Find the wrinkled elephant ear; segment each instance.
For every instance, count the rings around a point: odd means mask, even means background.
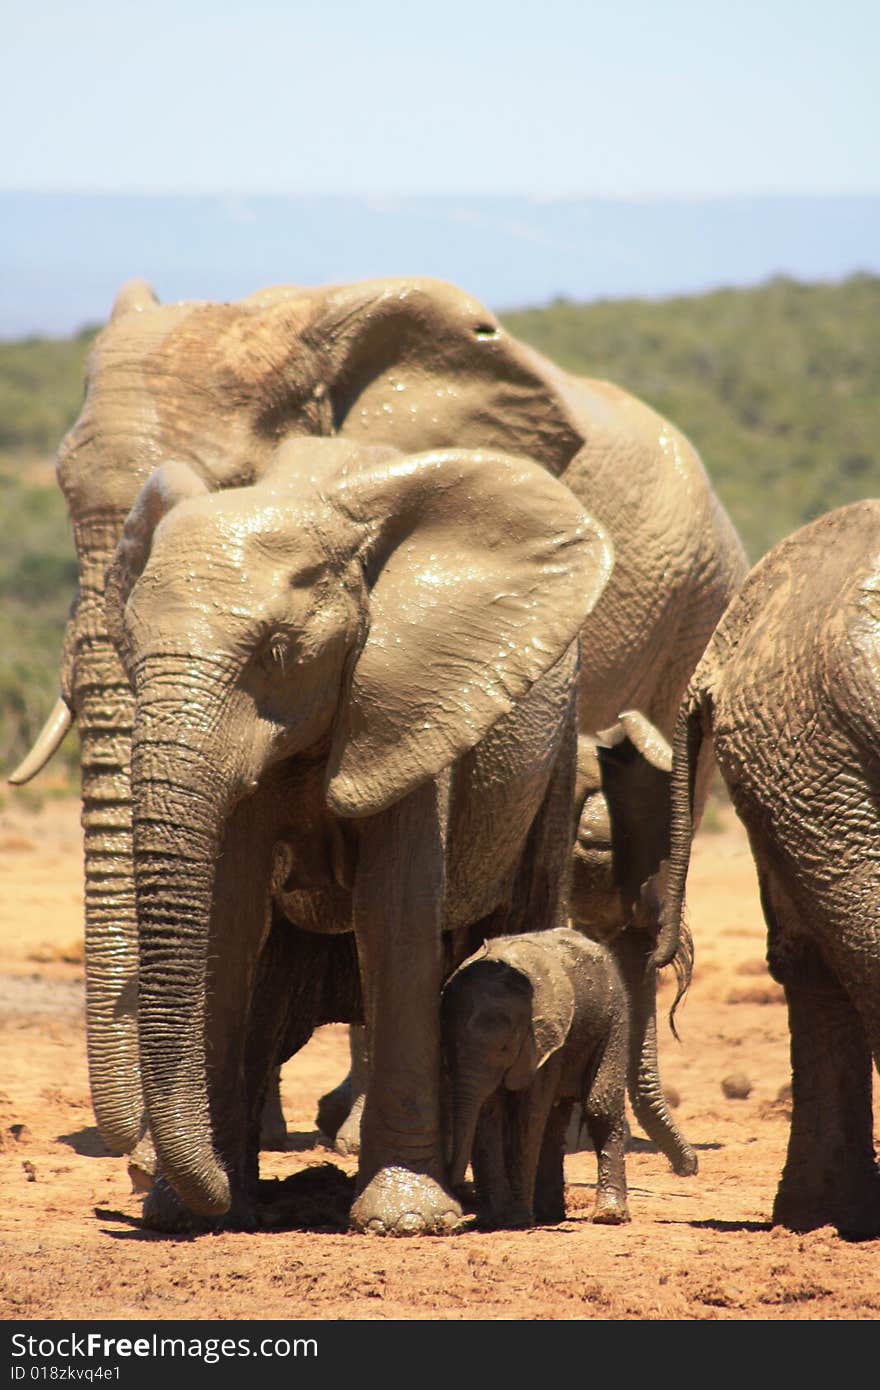
[[[319,378],[328,385],[336,432],[351,439],[388,442],[408,453],[439,447],[485,447],[527,454],[558,476],[585,442],[566,376],[511,335],[482,303],[453,285],[426,278],[390,279],[339,286],[316,298],[312,318],[303,336],[303,346],[320,364]]]
[[[108,567],[105,579],[105,614],[108,631],[119,653],[123,665],[128,669],[125,632],[123,617],[127,600],[149,557],[155,530],[166,514],[181,501],[204,495],[208,490],[205,484],[189,466],[181,462],[169,461],[154,470],[142,487],[129,514],[113,560]]]
[[[532,1021],[531,1030],[518,1057],[505,1076],[505,1085],[512,1090],[521,1089],[541,1066],[561,1048],[569,1035],[574,1015],[575,1003],[574,987],[562,962],[549,946],[525,937],[520,940],[505,943],[504,957],[508,964],[528,977],[532,986]]]
[[[617,724],[599,733],[597,739],[600,746],[610,749],[615,748],[628,739],[644,760],[659,771],[670,773],[672,766],[672,750],[668,741],[659,729],[640,710],[628,710],[621,713]]]
[[[618,724],[598,735],[597,753],[603,791],[610,820],[613,872],[626,914],[633,914],[634,924],[656,930],[665,874],[664,864],[670,853],[670,815],[671,749],[663,733],[641,711],[631,710],[621,713]]]
[[[495,722],[565,653],[602,591],[612,566],[612,545],[602,530],[582,509],[571,492],[531,461],[498,454],[455,450],[404,457],[348,476],[337,485],[331,501],[362,528],[367,540],[362,558],[369,595],[370,628],[341,704],[328,766],[328,801],[333,810],[346,817],[370,816],[394,803],[475,746]]]

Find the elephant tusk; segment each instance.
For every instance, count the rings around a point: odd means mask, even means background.
[[[73,722],[73,714],[63,697],[59,697],[31,750],[16,769],[8,778],[8,782],[13,785],[23,785],[33,778],[49,761],[61,745]]]

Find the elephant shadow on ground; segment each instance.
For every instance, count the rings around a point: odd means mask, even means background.
[[[772,1221],[743,1220],[739,1221],[705,1219],[703,1220],[692,1220],[686,1223],[695,1228],[717,1231],[723,1233],[736,1233],[752,1231],[768,1231],[781,1228],[780,1223]],[[860,1244],[877,1241],[877,1237],[869,1233],[852,1232],[841,1229],[832,1222],[827,1224],[835,1230],[838,1239],[847,1244]]]
[[[259,1221],[262,1228],[272,1230],[294,1230],[333,1233],[343,1233],[348,1230],[350,1210],[355,1197],[356,1179],[333,1164],[325,1162],[308,1167],[284,1179],[261,1180],[259,1184]]]
[[[284,1179],[269,1179],[259,1181],[257,1229],[264,1231],[298,1231],[329,1234],[345,1233],[348,1229],[350,1209],[355,1195],[356,1178],[331,1163],[321,1162],[310,1166]],[[95,1208],[95,1217],[108,1224],[103,1233],[121,1241],[194,1239],[205,1231],[156,1232],[146,1227],[141,1219],[118,1210]],[[126,1225],[125,1231],[113,1228]]]
[[[58,1135],[56,1141],[69,1147],[78,1155],[91,1158],[116,1158],[105,1144],[96,1126],[90,1126],[70,1133]]]

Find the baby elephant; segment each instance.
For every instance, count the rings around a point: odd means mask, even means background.
[[[599,1165],[593,1221],[612,1224],[629,1221],[625,1171],[625,1095],[628,1037],[628,1005],[623,985],[609,949],[570,929],[561,929],[492,939],[460,966],[445,985],[442,1000],[443,1052],[451,1086],[452,1154],[451,1186],[461,1186],[469,1159],[473,1167],[480,1224],[495,1227],[519,1227],[565,1219],[563,1164],[565,1133],[574,1103],[581,1102]]]

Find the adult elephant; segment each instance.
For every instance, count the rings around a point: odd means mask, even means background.
[[[13,781],[25,781],[47,761],[73,717],[80,724],[85,852],[87,1027],[91,1090],[100,1131],[112,1151],[129,1152],[138,1140],[142,1112],[136,1032],[136,926],[132,872],[129,761],[133,708],[130,690],[107,633],[103,609],[104,574],[139,489],[156,465],[169,458],[184,461],[211,490],[246,486],[261,477],[280,441],[307,433],[389,444],[408,452],[443,446],[489,447],[529,456],[566,483],[615,540],[614,575],[584,637],[592,655],[581,671],[583,730],[609,725],[626,708],[639,708],[670,738],[676,708],[703,647],[744,570],[741,548],[692,448],[673,427],[631,396],[605,383],[574,379],[509,335],[482,304],[451,286],[428,280],[381,280],[328,289],[275,288],[235,304],[187,303],[161,305],[142,281],[125,286],[90,355],[84,409],[59,451],[58,476],[70,511],[79,564],[79,585],[64,644],[59,704]],[[593,789],[593,821],[603,835],[602,789]]]
[[[792,1116],[787,1158],[773,1207],[773,1221],[799,1231],[832,1224],[847,1235],[880,1234],[880,1180],[874,1154],[872,1112],[872,1059],[880,1070],[880,502],[872,499],[829,513],[782,542],[757,565],[724,616],[693,678],[676,732],[673,777],[673,839],[667,912],[657,953],[661,964],[676,950],[690,846],[692,780],[695,757],[709,734],[734,805],[748,832],[768,927],[768,967],[785,989],[791,1038]]]
[[[154,1224],[176,1223],[165,1184],[195,1213],[248,1224],[256,1162],[255,1123],[288,1009],[286,980],[254,982],[271,927],[272,869],[282,845],[287,899],[297,899],[295,919],[314,934],[355,932],[371,1051],[354,1226],[398,1233],[447,1229],[462,1213],[445,1190],[439,1114],[439,1000],[446,964],[442,933],[450,933],[452,961],[487,917],[503,917],[515,931],[560,926],[565,913],[576,746],[577,636],[609,577],[613,549],[572,493],[533,462],[487,451],[440,450],[414,455],[345,440],[300,440],[283,446],[259,485],[213,495],[183,463],[157,469],[136,501],[107,577],[107,619],[135,692],[131,779],[139,943],[139,1043],[147,1112],[162,1175],[146,1210]]]

